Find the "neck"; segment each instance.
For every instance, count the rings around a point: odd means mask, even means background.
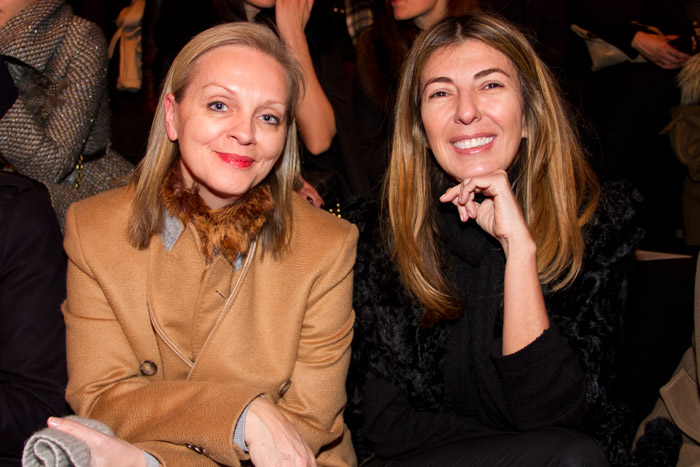
[[[438,0],[435,4],[430,10],[419,16],[414,19],[414,23],[419,29],[424,30],[430,27],[437,22],[446,16],[447,16],[447,0]]]
[[[255,17],[261,10],[260,8],[254,6],[247,2],[244,2],[244,7],[246,15],[246,19],[249,21],[253,21]]]

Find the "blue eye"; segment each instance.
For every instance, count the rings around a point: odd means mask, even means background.
[[[223,111],[228,110],[228,109],[227,105],[222,102],[218,101],[214,101],[206,105],[211,109],[217,111]]]

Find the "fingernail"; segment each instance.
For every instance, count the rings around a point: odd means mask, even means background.
[[[50,427],[58,427],[61,425],[62,421],[60,418],[52,417],[50,417],[47,421],[47,425]]]

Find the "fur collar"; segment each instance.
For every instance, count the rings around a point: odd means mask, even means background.
[[[677,78],[678,84],[681,91],[681,103],[685,105],[700,105],[700,53],[691,57],[683,66]]]
[[[184,187],[179,161],[170,170],[161,187],[161,196],[168,213],[179,220],[185,225],[191,222],[200,236],[202,252],[208,262],[219,252],[233,265],[238,255],[245,256],[253,242],[260,233],[272,214],[274,205],[269,186],[265,183],[255,187],[239,200],[221,209],[212,210],[203,202],[196,185],[188,189]]]

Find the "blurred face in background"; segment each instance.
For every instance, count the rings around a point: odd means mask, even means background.
[[[0,27],[4,26],[10,19],[18,14],[22,10],[37,0],[0,0]]]
[[[426,29],[444,17],[447,12],[447,4],[448,0],[389,0],[393,9],[394,19],[401,21],[411,20],[421,29]]]

